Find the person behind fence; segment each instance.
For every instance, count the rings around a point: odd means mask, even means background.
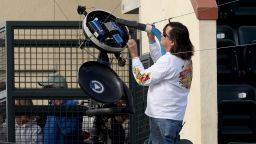
[[[20,116],[16,116],[15,119],[15,139],[17,144],[42,144],[42,132],[41,128],[37,123],[35,117],[33,117],[26,115],[22,115]],[[33,104],[32,100],[15,100],[15,105],[18,106],[32,106]]]
[[[56,114],[60,116],[58,116],[48,115],[46,121],[44,128],[44,143],[47,144],[76,144],[81,143],[81,135],[80,137],[81,125],[80,118],[78,117],[73,117],[76,115],[70,116],[61,116],[60,114]],[[44,80],[38,83],[41,87],[42,85],[44,89],[55,88],[68,88],[67,83],[65,77],[57,73],[51,73],[53,74],[49,74],[48,80]],[[64,105],[69,106],[74,106],[78,104],[79,103],[75,100],[56,100],[58,99],[49,101],[49,105],[58,106]]]
[[[182,122],[184,117],[187,104],[187,100],[192,80],[192,63],[191,58],[193,55],[193,46],[189,37],[189,31],[182,23],[176,22],[170,22],[163,28],[163,35],[161,39],[161,43],[167,52],[161,56],[159,44],[156,43],[154,36],[149,32],[148,35],[150,46],[150,54],[154,64],[145,70],[138,56],[137,49],[137,45],[135,41],[131,39],[127,43],[132,59],[133,74],[138,84],[145,86],[150,86],[147,95],[147,105],[145,113],[149,118],[150,132],[149,139],[144,143],[155,144],[175,144],[179,133],[182,127]]]
[[[31,117],[27,115],[18,115],[16,116],[15,117],[15,138],[16,144],[42,144],[42,132],[41,128],[37,123],[35,117]],[[7,135],[6,130],[7,132],[7,125],[5,121],[1,126],[0,142],[8,141],[7,140]],[[15,100],[15,105],[18,106],[32,106],[33,104],[32,100]]]

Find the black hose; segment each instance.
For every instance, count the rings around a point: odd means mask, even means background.
[[[144,31],[146,30],[146,25],[141,23],[139,23],[135,21],[131,21],[118,18],[116,20],[117,24],[118,23],[129,27]]]

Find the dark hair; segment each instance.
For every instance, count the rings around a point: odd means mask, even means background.
[[[189,32],[186,26],[185,27],[182,23],[176,22],[170,22],[164,27],[163,31],[163,35],[166,35],[165,31],[168,26],[172,27],[172,29],[169,34],[168,37],[170,40],[174,40],[175,42],[174,48],[171,49],[171,53],[176,56],[181,58],[185,60],[190,60],[194,53],[194,48],[190,40],[189,36]]]

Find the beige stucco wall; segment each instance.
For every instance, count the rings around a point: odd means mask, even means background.
[[[2,22],[8,20],[38,20],[36,21],[54,20],[54,0],[1,0],[0,9],[0,22]],[[121,14],[121,0],[55,0],[55,20],[80,20],[80,16],[78,15],[76,10],[78,4],[82,5],[86,5],[88,9],[89,11],[93,9],[95,8],[100,9],[111,11],[114,10],[113,14],[119,17],[124,17],[127,19],[136,19],[138,15],[125,15]]]
[[[140,0],[122,0],[122,5],[121,9],[122,13],[126,13],[131,12],[136,9],[139,8],[140,4]]]
[[[217,144],[217,83],[216,74],[217,76],[216,67],[216,50],[205,51],[195,52],[193,59],[193,64],[194,70],[193,81],[191,91],[189,96],[188,105],[185,118],[185,124],[181,132],[181,137],[191,140],[195,144]],[[189,13],[194,11],[190,1],[188,0],[160,0],[156,1],[142,0],[140,2],[140,11],[139,18],[140,22],[147,23],[151,23],[163,19],[171,17],[179,16],[183,14]],[[196,51],[216,47],[216,21],[207,20],[203,20],[199,21],[194,13],[188,15],[179,17],[172,20],[181,22],[187,26],[190,32],[190,37],[194,46]],[[145,32],[142,32],[142,52],[144,53],[148,52],[148,44],[146,34]],[[169,21],[166,21],[159,23],[155,26],[162,30],[163,26]]]

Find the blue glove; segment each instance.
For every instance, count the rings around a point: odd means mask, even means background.
[[[154,36],[155,35],[159,42],[162,42],[161,41],[161,33],[156,27],[152,26],[151,32]],[[160,43],[161,51],[161,55],[163,55],[167,52],[166,51],[162,44]]]

